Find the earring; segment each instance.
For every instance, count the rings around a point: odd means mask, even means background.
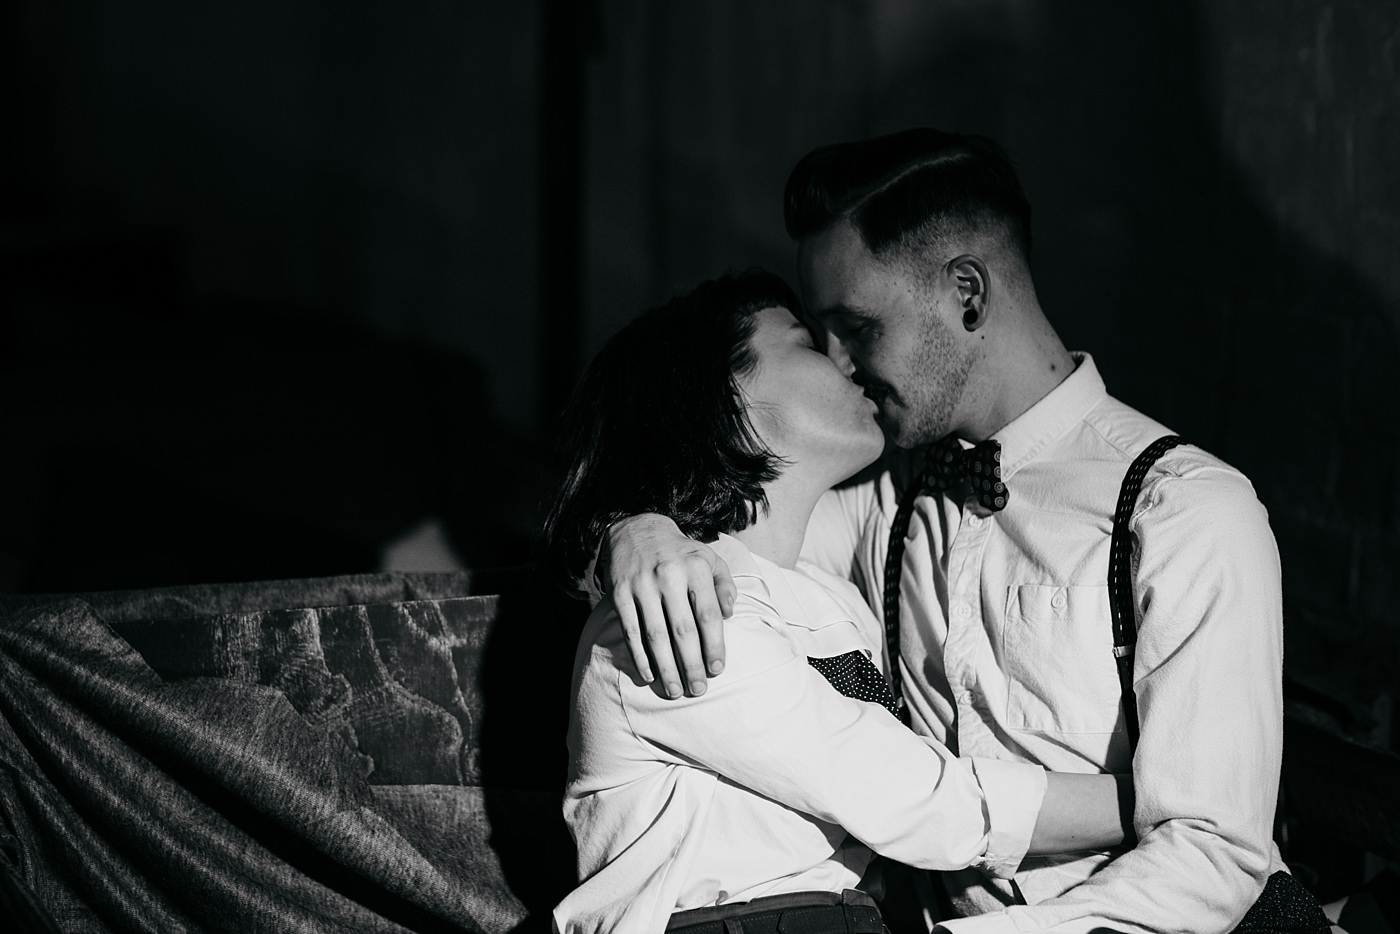
[[[973,309],[966,309],[963,315],[963,320],[966,327],[971,328],[976,324],[978,316],[976,311]]]

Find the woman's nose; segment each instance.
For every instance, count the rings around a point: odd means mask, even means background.
[[[855,371],[854,363],[839,340],[833,335],[828,332],[826,336],[826,354],[845,377],[852,378]]]

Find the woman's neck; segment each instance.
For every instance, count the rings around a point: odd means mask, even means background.
[[[812,512],[818,500],[827,488],[803,484],[781,477],[764,488],[769,504],[749,526],[731,534],[753,553],[785,568],[793,568],[798,560]]]

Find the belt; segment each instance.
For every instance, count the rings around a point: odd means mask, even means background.
[[[764,897],[745,902],[683,911],[672,915],[666,929],[667,934],[801,934],[887,934],[878,909],[869,895],[856,890],[841,892],[803,892]]]

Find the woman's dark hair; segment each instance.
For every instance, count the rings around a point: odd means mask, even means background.
[[[880,257],[953,231],[996,231],[1028,261],[1031,248],[1031,209],[1008,155],[995,141],[981,136],[945,132],[930,128],[915,128],[893,134],[821,147],[805,155],[790,173],[783,203],[788,234],[796,240],[818,233],[839,220],[849,219],[872,254]]]
[[[747,527],[766,504],[763,485],[778,477],[780,461],[758,443],[746,416],[735,379],[755,365],[749,342],[756,312],[775,306],[799,313],[797,296],[781,278],[758,268],[704,282],[693,290],[641,315],[613,336],[592,361],[564,414],[559,449],[565,468],[562,484],[544,524],[541,556],[546,572],[573,587],[583,575],[609,525],[618,519],[647,511],[671,517],[686,535],[704,541]]]

